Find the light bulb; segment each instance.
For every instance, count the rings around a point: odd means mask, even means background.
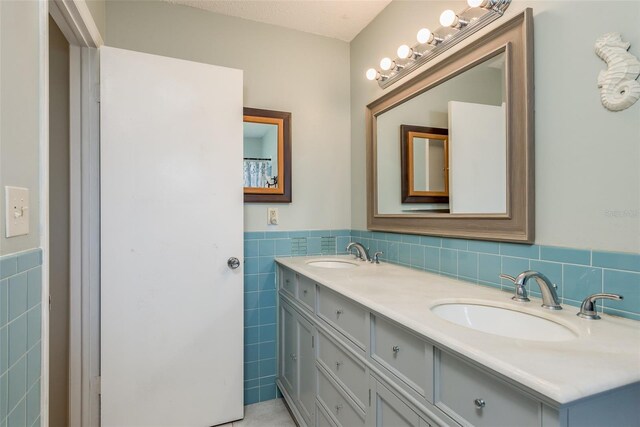
[[[467,0],[467,2],[468,6],[473,8],[476,7],[483,7],[486,5],[487,1],[488,0]]]
[[[380,61],[380,68],[385,71],[387,71],[395,67],[395,63],[390,58],[386,57]]]
[[[379,75],[378,71],[372,68],[371,68],[366,71],[366,78],[371,81],[376,80],[377,80]]]
[[[417,36],[417,41],[421,44],[429,43],[433,40],[433,36],[430,30],[426,28],[423,28],[418,31]]]
[[[413,54],[413,49],[408,46],[403,44],[398,48],[397,53],[398,57],[402,59],[410,58]]]
[[[454,11],[449,9],[450,10],[446,10],[441,14],[440,19],[440,24],[444,27],[453,27],[457,25],[458,23],[458,18]]]

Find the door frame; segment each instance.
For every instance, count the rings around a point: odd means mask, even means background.
[[[43,252],[43,301],[49,300],[49,123],[49,98],[48,17],[52,17],[70,44],[70,253],[69,410],[69,426],[99,426],[100,361],[99,356],[99,243],[99,57],[97,48],[105,44],[85,0],[39,0],[40,6],[40,136],[40,215],[41,245]],[[49,410],[49,315],[48,304],[43,304],[41,418],[43,426],[48,426]]]

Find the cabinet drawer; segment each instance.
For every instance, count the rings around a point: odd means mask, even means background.
[[[432,402],[433,378],[433,347],[420,338],[382,318],[372,316],[372,331],[371,358],[389,370],[428,401]]]
[[[342,385],[361,408],[365,409],[365,403],[368,399],[368,374],[364,365],[359,362],[345,351],[336,346],[330,339],[323,334],[319,332],[318,347],[318,359],[328,371],[332,372]]]
[[[280,288],[286,291],[295,297],[296,296],[297,278],[298,275],[294,272],[288,269],[281,267],[280,272]]]
[[[367,312],[356,304],[341,296],[323,287],[318,287],[318,316],[342,333],[359,347],[364,350],[366,349],[367,336],[368,332],[367,323]]]
[[[365,415],[343,392],[339,391],[339,387],[334,383],[318,368],[317,370],[318,400],[323,403],[325,407],[331,414],[339,426],[346,427],[365,426]]]
[[[299,301],[313,312],[315,309],[316,289],[315,282],[303,276],[299,276],[298,281],[298,297]]]
[[[438,365],[439,373],[436,388],[436,405],[457,421],[463,424],[498,427],[503,426],[540,426],[541,404],[527,395],[494,376],[490,374],[483,372],[457,357],[441,351]]]

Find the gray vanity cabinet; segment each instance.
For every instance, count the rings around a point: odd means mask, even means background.
[[[281,301],[279,308],[280,320],[278,354],[278,377],[284,393],[295,402],[296,411],[303,419],[307,425],[314,425],[316,400],[315,368],[315,329],[312,323],[307,320],[295,309],[291,305]]]
[[[512,426],[557,425],[557,412],[509,384],[453,355],[441,350],[408,329],[289,269],[280,266],[278,273],[279,293],[278,384],[299,424],[304,426],[367,427],[420,427],[442,425]]]
[[[540,395],[419,335],[408,328],[399,324],[329,288],[280,265],[278,271],[279,303],[278,370],[277,383],[300,426],[335,427],[375,427],[478,426],[523,426],[550,427],[576,425],[598,425],[603,419],[620,421],[623,426],[639,412],[633,396],[640,394],[640,383],[566,405],[559,406]]]

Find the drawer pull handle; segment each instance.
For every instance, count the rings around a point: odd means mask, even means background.
[[[342,404],[338,404],[334,407],[336,408],[336,412],[340,411],[343,407],[343,405]]]
[[[308,290],[306,289],[304,289],[303,292],[305,295],[307,294]]]
[[[336,316],[338,316],[339,317],[342,313],[343,315],[343,310],[341,309],[337,309],[336,312]]]
[[[344,362],[337,361],[336,364],[336,369],[340,369],[339,368],[342,364]]]
[[[297,357],[295,353],[291,353],[290,356],[294,361],[295,359],[296,361]]]
[[[400,351],[400,347],[396,345],[392,347],[392,349],[395,354],[396,354]]]
[[[288,280],[287,278],[285,281],[286,284],[289,284],[290,282],[289,278]]]
[[[483,399],[479,398],[478,398],[474,400],[474,403],[477,409],[481,409],[485,407],[486,403]]]

